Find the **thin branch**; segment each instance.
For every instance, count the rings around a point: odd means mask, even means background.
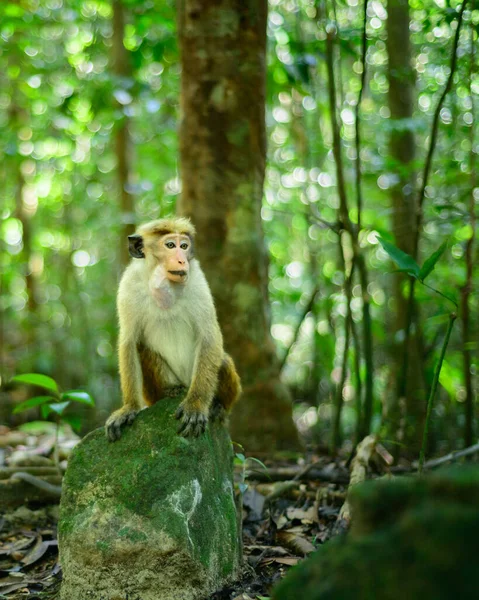
[[[331,445],[331,452],[334,456],[341,443],[341,417],[344,400],[343,399],[343,392],[346,380],[348,367],[348,358],[350,342],[352,318],[351,299],[352,301],[352,283],[354,272],[354,260],[349,274],[346,277],[346,263],[343,246],[340,239],[339,246],[342,270],[345,275],[344,291],[346,296],[347,306],[347,313],[344,322],[344,346],[341,361],[341,370],[340,379],[336,391],[334,406],[334,416],[332,428]]]
[[[308,303],[301,314],[296,327],[292,342],[287,349],[280,364],[280,371],[282,371],[287,361],[291,351],[293,347],[297,341],[303,323],[307,316],[312,310],[316,297],[319,291],[319,284],[316,284],[312,294]]]
[[[372,324],[370,310],[370,299],[368,289],[368,274],[365,260],[359,245],[358,234],[358,229],[351,221],[349,216],[347,195],[346,191],[339,125],[337,115],[336,86],[333,60],[334,40],[336,36],[336,28],[329,24],[326,28],[326,63],[328,74],[328,92],[331,126],[333,137],[333,153],[335,160],[339,202],[339,219],[342,227],[350,234],[354,259],[358,269],[363,301],[363,327],[364,355],[366,368],[364,410],[363,419],[361,427],[361,436],[364,437],[370,432],[373,404],[373,361]]]
[[[465,414],[464,442],[466,447],[472,444],[474,425],[474,392],[473,379],[471,371],[472,362],[471,343],[472,339],[471,322],[471,313],[469,300],[473,287],[473,271],[474,267],[473,252],[475,243],[476,225],[474,190],[476,188],[475,153],[475,117],[471,123],[470,138],[469,168],[471,178],[468,207],[471,235],[466,243],[465,252],[466,275],[464,284],[461,289],[461,310],[463,353],[463,366],[466,395],[464,404]],[[471,19],[470,28],[470,50],[469,73],[469,93],[471,104],[471,113],[475,116],[474,94],[472,88],[473,72],[475,60],[475,45],[474,41],[475,29]]]
[[[471,456],[479,452],[479,442],[473,445],[460,451],[452,452],[442,457],[436,459],[432,459],[428,461],[424,464],[423,469],[429,469],[437,467],[442,465],[448,462],[452,462],[464,457]]]
[[[416,210],[416,226],[414,234],[413,256],[417,259],[419,244],[420,232],[423,216],[423,206],[425,198],[425,191],[428,183],[437,137],[440,113],[446,97],[451,88],[456,67],[457,61],[457,51],[464,11],[468,0],[463,0],[458,17],[456,30],[453,45],[450,66],[450,73],[445,87],[438,102],[433,118],[431,129],[430,140],[428,151],[424,166],[421,187],[419,191]],[[409,289],[407,315],[403,348],[403,371],[399,386],[398,395],[399,399],[404,396],[408,374],[408,358],[412,324],[414,316],[414,301],[415,279],[410,277],[410,285]]]
[[[358,95],[357,102],[355,109],[355,134],[356,156],[356,186],[357,208],[357,215],[358,231],[361,227],[362,197],[361,184],[361,163],[360,152],[361,148],[360,127],[360,110],[366,78],[366,71],[367,65],[366,61],[367,45],[367,36],[366,32],[367,26],[367,14],[368,0],[364,0],[363,5],[363,25],[362,36],[361,59],[361,65],[362,69],[360,81],[360,87]]]
[[[347,196],[346,191],[341,145],[340,131],[337,114],[336,84],[333,60],[334,52],[334,40],[336,36],[336,27],[330,24],[326,28],[326,63],[328,74],[328,94],[330,113],[330,119],[333,139],[332,142],[335,162],[339,201],[339,213],[342,226],[351,236],[353,240],[357,239],[357,233],[349,217]]]
[[[435,371],[430,393],[427,406],[427,411],[422,444],[419,461],[418,469],[418,473],[421,474],[424,467],[424,463],[428,440],[429,426],[430,424],[434,399],[439,382],[440,373],[454,323],[457,317],[456,313],[451,313],[449,317],[449,322],[448,327],[441,351],[441,352]]]
[[[442,108],[446,97],[452,86],[453,79],[457,63],[457,52],[464,12],[467,4],[467,0],[463,0],[457,21],[457,26],[454,39],[451,58],[449,77],[436,107],[431,128],[430,142],[422,176],[422,184],[418,195],[416,221],[416,225],[414,249],[413,257],[417,258],[419,240],[423,214],[423,206],[425,198],[425,191],[427,186],[432,165],[433,156],[436,144],[440,114]]]

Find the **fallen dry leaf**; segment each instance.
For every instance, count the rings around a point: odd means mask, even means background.
[[[276,537],[277,541],[290,550],[293,554],[306,556],[308,554],[314,551],[315,549],[314,545],[305,538],[290,531],[278,531]]]

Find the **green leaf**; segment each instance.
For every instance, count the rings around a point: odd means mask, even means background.
[[[240,453],[236,453],[236,458],[242,463],[246,462],[245,461],[245,457],[244,454]]]
[[[447,239],[431,256],[426,259],[420,270],[418,277],[419,281],[424,281],[429,274],[433,271],[436,264],[444,252],[447,246]]]
[[[66,415],[62,417],[62,420],[70,425],[73,430],[78,433],[80,430],[82,425],[82,421],[81,417],[74,415]]]
[[[247,461],[252,461],[257,463],[263,468],[266,470],[267,470],[267,468],[265,464],[258,459],[253,457],[248,457]]]
[[[45,375],[33,373],[29,373],[27,374],[19,375],[12,378],[12,382],[29,384],[38,386],[49,390],[58,394],[59,392],[58,386],[54,379]]]
[[[86,404],[90,406],[94,406],[95,402],[93,398],[86,392],[81,390],[69,390],[61,395],[61,400],[68,400],[82,403]]]
[[[393,244],[379,237],[377,239],[384,249],[395,263],[399,266],[400,270],[416,278],[419,278],[420,267],[414,259],[414,258],[401,250]]]
[[[63,415],[62,414],[66,408],[70,405],[70,404],[69,400],[65,402],[56,403],[48,405],[52,412],[54,412],[59,415]]]
[[[13,413],[14,414],[20,413],[25,411],[31,408],[45,404],[51,402],[55,402],[56,398],[49,396],[38,396],[30,399],[21,403],[14,408]]]
[[[57,402],[49,404],[45,404],[41,406],[41,412],[43,418],[47,418],[51,413],[55,413],[57,415],[61,416],[64,410],[70,405],[70,400],[65,402]]]

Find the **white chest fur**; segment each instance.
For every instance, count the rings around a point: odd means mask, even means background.
[[[152,306],[151,310],[157,313],[147,320],[149,324],[143,333],[146,344],[163,358],[166,364],[166,370],[164,374],[167,383],[174,385],[182,384],[189,387],[192,380],[197,342],[196,334],[191,321],[187,318],[183,318],[177,315],[175,319],[165,318],[158,307]]]

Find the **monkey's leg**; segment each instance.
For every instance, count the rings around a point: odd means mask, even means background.
[[[188,389],[184,386],[170,383],[175,377],[170,370],[160,355],[142,344],[138,346],[142,373],[143,375],[143,396],[147,406],[151,406],[163,398],[168,397],[174,397],[185,394]]]
[[[136,345],[133,341],[120,343],[119,350],[120,375],[123,401],[123,406],[112,414],[108,419],[105,426],[107,438],[112,442],[118,440],[121,436],[123,427],[132,423],[141,407],[141,394],[142,378],[140,361]]]
[[[233,406],[237,401],[241,393],[241,383],[233,361],[229,355],[225,353],[220,368],[218,376],[218,387],[210,411],[210,419],[223,422]]]
[[[218,382],[218,371],[221,364],[222,351],[220,345],[203,342],[199,346],[196,353],[194,374],[192,382],[185,400],[181,403],[175,415],[177,419],[181,420],[181,424],[178,430],[179,434],[185,437],[192,436],[196,437],[205,432],[209,411]]]

